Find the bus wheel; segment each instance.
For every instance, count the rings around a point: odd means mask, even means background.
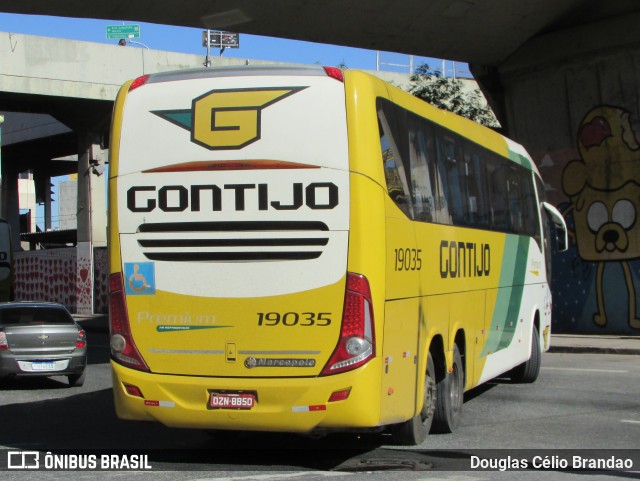
[[[436,380],[434,363],[430,353],[427,360],[427,370],[425,380],[423,406],[420,413],[407,421],[393,426],[391,430],[392,437],[394,444],[410,446],[421,444],[426,438],[431,428],[435,409],[436,391]]]
[[[531,351],[529,360],[514,368],[509,374],[512,382],[519,383],[532,383],[536,381],[539,374],[541,362],[541,354],[538,329],[534,324],[532,335]]]
[[[461,356],[457,345],[454,345],[453,368],[452,372],[445,375],[444,378],[437,383],[436,394],[436,407],[434,415],[432,432],[440,433],[449,433],[453,432],[460,422],[464,397],[464,369]]]

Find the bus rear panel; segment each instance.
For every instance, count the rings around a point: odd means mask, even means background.
[[[111,313],[114,390],[118,416],[128,419],[153,419],[170,426],[307,432],[320,427],[373,426],[378,423],[378,411],[370,391],[380,382],[369,361],[375,358],[371,297],[366,276],[348,272],[350,189],[344,84],[321,69],[311,68],[294,73],[286,69],[257,69],[244,76],[233,70],[206,70],[150,76],[125,86],[117,101],[110,177]]]

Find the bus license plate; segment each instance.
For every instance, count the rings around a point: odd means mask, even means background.
[[[252,409],[255,403],[255,395],[252,393],[233,393],[211,392],[209,400],[209,407],[213,409],[242,409],[247,410]]]

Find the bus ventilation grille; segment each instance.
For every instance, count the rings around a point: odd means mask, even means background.
[[[138,244],[144,249],[143,253],[148,259],[157,261],[190,262],[206,261],[221,262],[272,261],[305,260],[318,258],[322,253],[321,247],[328,244],[328,227],[324,222],[304,221],[278,221],[274,222],[194,222],[172,223],[145,223],[138,227]]]

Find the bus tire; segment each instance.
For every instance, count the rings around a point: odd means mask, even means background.
[[[402,423],[392,426],[391,430],[392,440],[394,444],[408,446],[419,445],[425,440],[431,428],[435,410],[436,390],[436,380],[434,363],[431,355],[429,352],[427,362],[427,368],[425,378],[423,406],[420,412],[412,418]]]
[[[437,383],[436,390],[436,406],[432,428],[432,432],[439,433],[450,433],[454,431],[460,423],[464,398],[464,367],[457,343],[454,347],[452,372],[446,373],[442,380]]]
[[[536,381],[539,374],[541,363],[541,353],[538,329],[534,324],[532,335],[530,359],[511,370],[510,375],[511,381],[515,383],[532,383]]]

